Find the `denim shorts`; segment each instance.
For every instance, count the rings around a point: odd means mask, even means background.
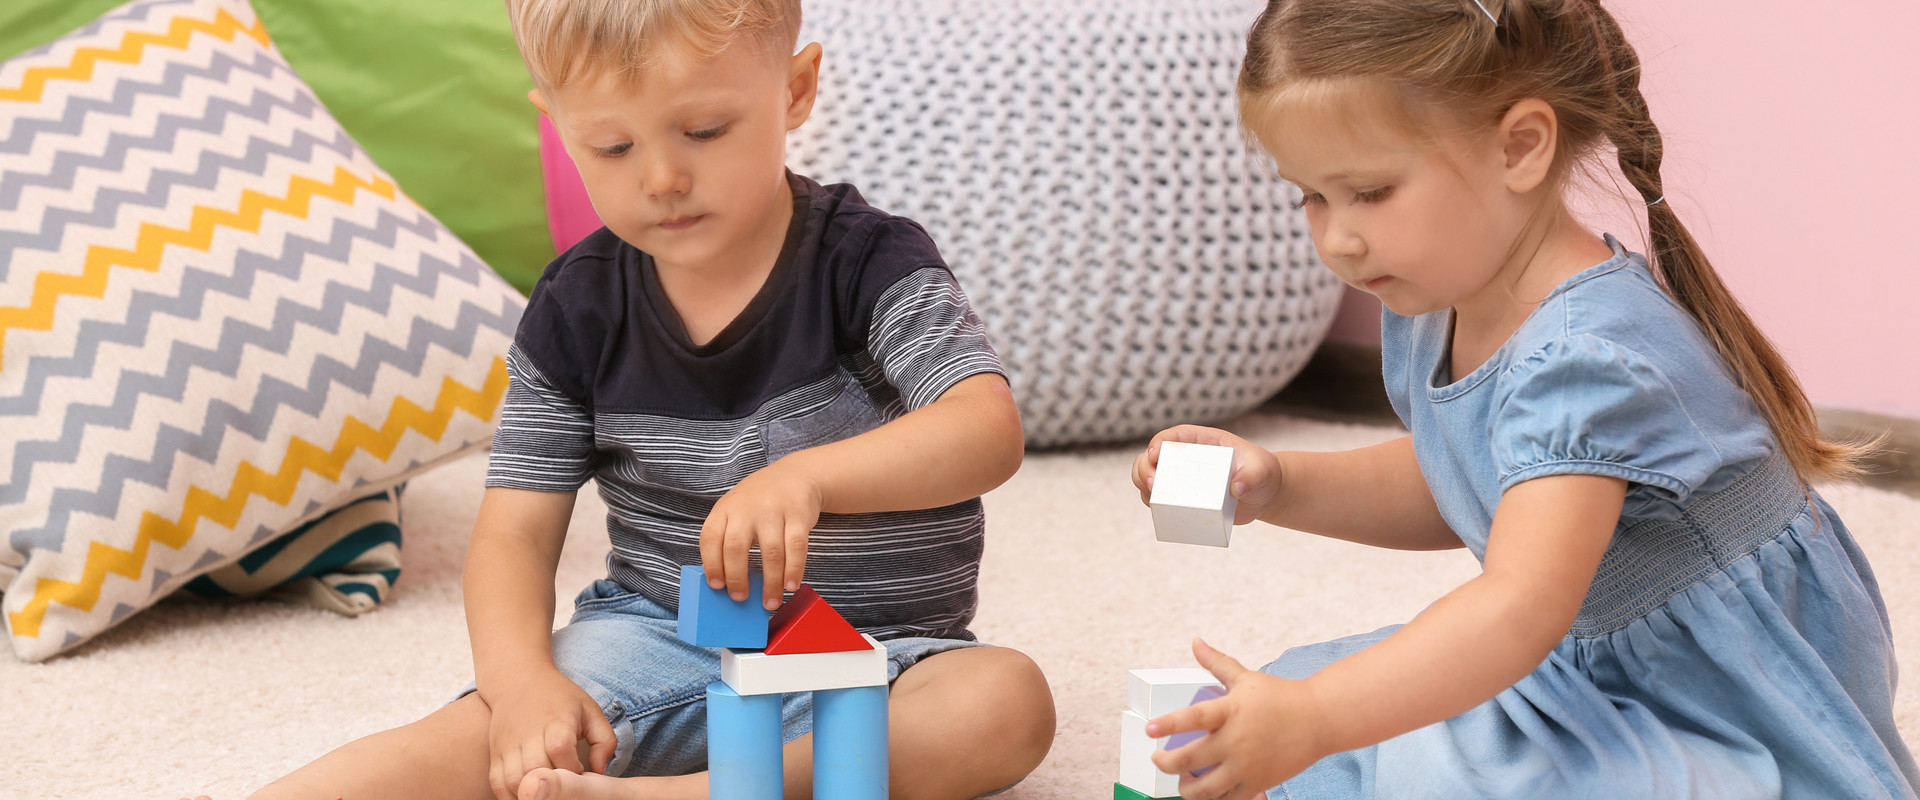
[[[617,736],[616,751],[606,773],[617,777],[688,774],[706,769],[705,693],[708,685],[721,679],[719,649],[695,646],[677,637],[677,614],[610,580],[597,580],[580,593],[568,625],[553,633],[553,648],[556,667],[595,699]],[[950,650],[987,645],[972,641],[908,636],[883,642],[889,653],[889,682],[923,658]],[[783,740],[790,741],[812,731],[811,693],[785,694],[782,704]],[[470,683],[459,697],[476,690]]]

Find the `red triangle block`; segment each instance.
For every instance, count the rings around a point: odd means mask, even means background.
[[[770,620],[768,643],[763,652],[770,655],[868,650],[872,646],[809,585],[803,584]]]

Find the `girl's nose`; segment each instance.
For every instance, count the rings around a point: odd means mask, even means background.
[[[1366,245],[1365,240],[1356,229],[1337,220],[1328,220],[1323,225],[1323,230],[1318,243],[1322,257],[1328,260],[1349,260],[1358,258],[1366,254]]]

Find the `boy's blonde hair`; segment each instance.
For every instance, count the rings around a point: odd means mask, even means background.
[[[636,78],[667,48],[682,47],[699,56],[708,57],[719,53],[744,34],[756,45],[782,56],[792,55],[801,23],[800,0],[505,0],[516,42],[537,84],[544,89],[555,88],[584,73],[610,70],[626,79]]]
[[[1478,131],[1494,124],[1519,100],[1538,97],[1553,107],[1561,130],[1551,180],[1560,187],[1570,172],[1611,144],[1622,174],[1645,202],[1654,270],[1671,297],[1694,318],[1752,399],[1803,479],[1856,477],[1872,445],[1837,442],[1823,437],[1813,408],[1791,368],[1736,300],[1666,199],[1661,170],[1663,143],[1640,89],[1640,60],[1612,15],[1596,0],[1271,0],[1251,31],[1239,86],[1244,118],[1253,126],[1298,103],[1325,104],[1354,82],[1384,89],[1399,123],[1414,131],[1434,131],[1433,122],[1456,122]]]

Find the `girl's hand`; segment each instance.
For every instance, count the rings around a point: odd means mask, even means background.
[[[735,602],[747,600],[750,573],[749,551],[757,542],[763,560],[763,603],[769,611],[779,607],[784,591],[795,591],[803,579],[809,534],[819,519],[822,500],[819,487],[796,467],[790,457],[769,465],[741,481],[715,504],[704,525],[700,537],[701,559],[709,585],[715,589],[725,588]]]
[[[1183,425],[1165,430],[1154,436],[1147,448],[1133,463],[1132,477],[1144,504],[1149,502],[1158,462],[1161,444],[1170,441],[1231,447],[1235,450],[1234,467],[1230,480],[1230,492],[1236,499],[1235,525],[1255,522],[1278,494],[1282,479],[1281,464],[1275,454],[1226,431],[1201,426]]]
[[[1193,705],[1150,721],[1145,732],[1155,738],[1193,730],[1207,731],[1207,735],[1173,751],[1158,751],[1151,756],[1156,766],[1164,772],[1181,775],[1180,795],[1191,800],[1254,800],[1326,755],[1317,735],[1325,729],[1323,712],[1304,681],[1289,680],[1246,669],[1239,662],[1196,639],[1193,646],[1195,656],[1228,690],[1225,696]],[[1210,766],[1211,770],[1196,778],[1189,773]]]
[[[481,693],[489,708],[489,784],[498,800],[514,800],[523,777],[531,770],[547,767],[583,773],[590,771],[603,773],[615,751],[616,737],[599,706],[582,688],[555,669],[528,676],[503,690]],[[583,764],[576,744],[584,738],[589,745],[588,763]]]

